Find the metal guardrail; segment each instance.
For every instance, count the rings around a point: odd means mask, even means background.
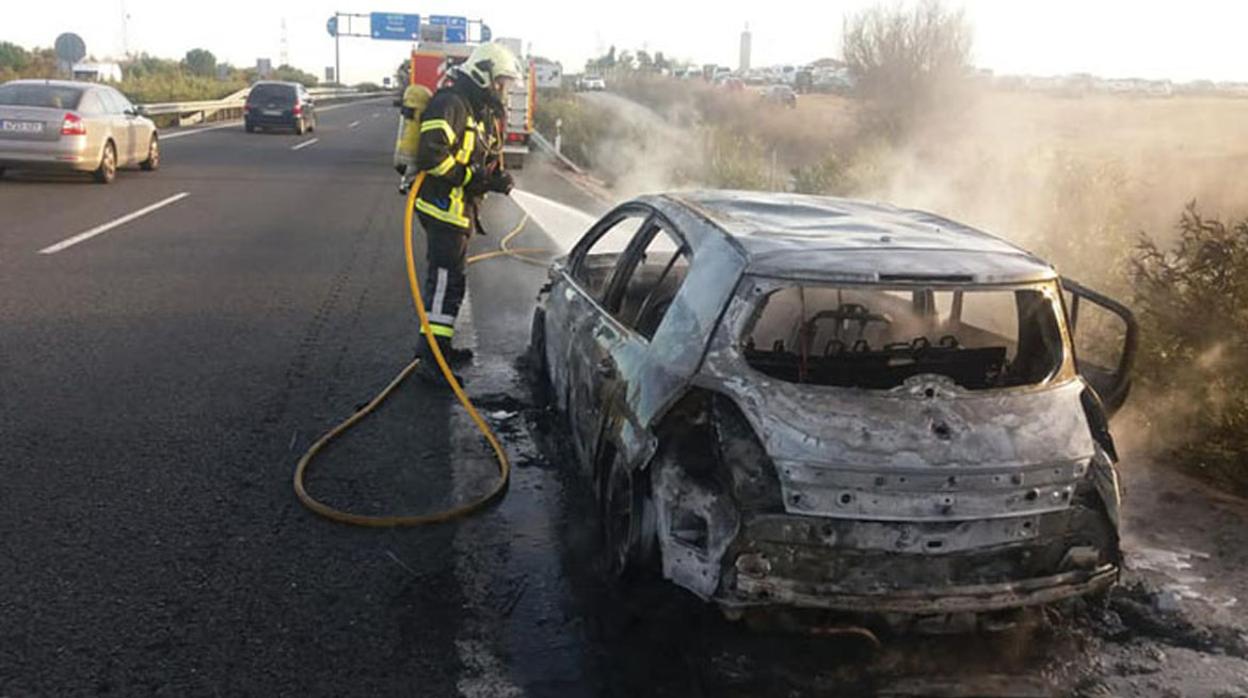
[[[580,175],[586,174],[583,169],[570,159],[555,149],[554,145],[539,132],[534,130],[531,135],[531,141],[541,149],[551,154],[563,165],[574,172]]]
[[[240,118],[250,87],[217,100],[185,102],[155,103],[139,105],[147,116],[173,116],[176,126],[191,125],[204,122],[223,115],[227,118]],[[371,92],[363,92],[348,88],[310,88],[309,93],[319,101],[335,101],[355,99],[363,99],[391,95],[393,91]]]

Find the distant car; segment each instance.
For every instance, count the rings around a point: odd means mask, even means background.
[[[605,79],[600,76],[584,76],[581,80],[581,89],[584,91],[605,91],[606,89]]]
[[[70,81],[21,80],[0,84],[0,177],[8,169],[91,172],[99,183],[111,183],[119,168],[137,165],[146,170],[157,170],[160,164],[159,136],[155,124],[117,90],[105,85]]]
[[[772,609],[873,614],[908,623],[1001,612],[1100,592],[1115,584],[1121,564],[1117,454],[1107,421],[1126,401],[1138,329],[1125,306],[1059,276],[1048,263],[999,238],[928,213],[865,202],[795,195],[713,191],[644,196],[608,212],[551,270],[533,319],[531,354],[556,409],[565,417],[576,462],[593,482],[600,513],[603,561],[615,576],[650,568],[733,616]]]
[[[244,107],[244,124],[246,132],[251,133],[259,129],[291,129],[298,135],[302,135],[306,132],[315,131],[317,120],[314,100],[302,84],[291,82],[264,81],[255,83],[249,92]]]
[[[761,96],[763,101],[768,104],[781,105],[790,108],[796,108],[797,104],[797,95],[793,89],[786,85],[775,85],[767,87],[763,92]]]

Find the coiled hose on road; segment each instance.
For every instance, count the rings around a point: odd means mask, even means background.
[[[300,459],[294,474],[294,489],[299,501],[312,512],[331,520],[351,525],[382,528],[426,525],[446,522],[467,516],[490,504],[506,491],[510,474],[510,461],[498,437],[481,416],[452,372],[435,339],[426,312],[416,268],[413,245],[414,206],[416,196],[424,177],[423,172],[412,185],[407,197],[404,224],[404,244],[407,273],[412,299],[420,322],[421,330],[447,383],[493,451],[499,467],[498,479],[492,489],[478,498],[446,510],[415,515],[366,515],[340,510],[318,500],[307,491],[305,479],[310,463],[329,444],[343,435],[377,409],[419,366],[421,359],[414,359],[379,393],[362,408],[316,440]],[[547,251],[536,249],[511,249],[508,244],[525,229],[529,219],[527,212],[515,227],[500,240],[499,249],[470,257],[466,261],[467,265],[501,257],[506,257],[544,267],[547,263],[530,255]]]

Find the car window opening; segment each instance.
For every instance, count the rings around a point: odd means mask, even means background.
[[[688,249],[682,248],[671,251],[657,251],[650,249],[645,253],[628,281],[615,316],[623,323],[648,339],[652,338],[686,277],[689,268]]]
[[[896,388],[912,377],[924,375],[944,376],[969,391],[1040,384],[1059,370],[1064,354],[1056,287],[1035,286],[1001,289],[886,289],[797,285],[770,293],[745,337],[744,352],[749,366],[772,377],[794,383],[882,390]]]

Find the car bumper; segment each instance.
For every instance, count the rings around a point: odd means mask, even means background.
[[[1116,565],[1107,564],[1092,570],[1081,570],[1015,581],[976,585],[934,587],[925,589],[874,593],[852,593],[831,584],[817,584],[765,575],[738,574],[733,584],[716,600],[723,608],[734,609],[782,605],[791,607],[861,613],[939,614],[952,613],[984,613],[1052,603],[1105,590],[1116,583],[1120,572]]]
[[[245,124],[258,127],[281,127],[294,128],[303,117],[297,117],[292,115],[274,116],[252,114],[245,117]]]
[[[1091,490],[1081,489],[1066,509],[1003,517],[947,521],[889,521],[813,516],[774,511],[742,512],[732,496],[669,465],[653,474],[652,487],[664,577],[727,610],[780,607],[872,614],[915,614],[985,613],[1045,604],[1106,589],[1118,580],[1120,555],[1116,528]]]
[[[99,154],[89,151],[85,138],[52,142],[40,142],[0,141],[0,167],[19,169],[57,170],[62,171],[90,171],[99,167]]]

